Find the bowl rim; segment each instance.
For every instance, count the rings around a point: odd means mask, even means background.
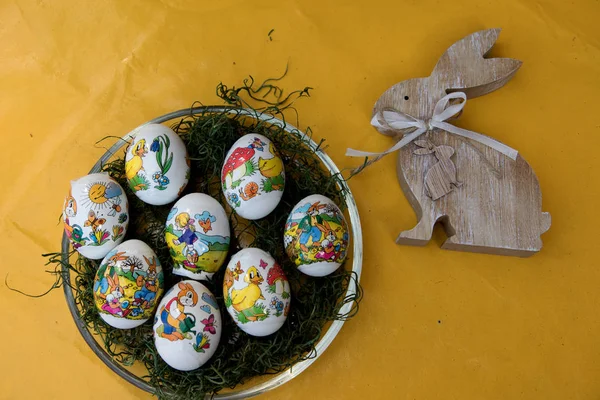
[[[296,135],[315,151],[315,153],[332,174],[340,173],[339,169],[328,155],[304,132],[292,125],[272,115],[244,108],[239,108],[227,106],[200,106],[174,111],[155,118],[142,124],[123,136],[122,141],[118,141],[107,150],[91,169],[89,173],[100,172],[102,165],[124,146],[124,142],[132,138],[140,128],[148,124],[157,123],[163,123],[174,119],[204,113],[220,113],[224,112],[246,116],[281,127],[287,133]],[[257,385],[240,390],[208,396],[215,399],[242,399],[261,394],[273,389],[289,381],[304,371],[327,349],[339,332],[344,324],[345,320],[334,320],[325,333],[317,343],[315,347],[315,356],[296,363],[290,368]],[[112,370],[121,377],[138,388],[150,393],[155,394],[155,388],[130,371],[114,361],[101,345],[97,342],[85,323],[81,319],[70,285],[64,283],[63,288],[69,309],[77,328],[87,344],[98,357]],[[346,181],[342,179],[339,184],[346,194],[344,198],[349,214],[353,245],[352,270],[356,275],[356,280],[350,280],[344,297],[353,296],[357,293],[357,285],[360,281],[363,254],[361,225],[357,206]],[[68,263],[70,244],[68,237],[63,233],[61,247],[63,264],[61,273],[65,282],[70,282],[70,269],[66,267]],[[350,312],[353,303],[345,303],[339,311],[343,314]]]

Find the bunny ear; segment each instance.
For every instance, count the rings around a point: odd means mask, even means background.
[[[458,91],[466,92],[468,99],[484,95],[498,89],[508,82],[523,63],[518,60],[506,58],[485,58],[498,38],[501,29],[490,29],[473,33],[453,44],[442,56],[437,63],[432,73],[438,81],[443,83],[448,93]]]
[[[424,148],[429,148],[429,142],[425,140],[416,140],[412,143],[414,143],[418,146]]]
[[[178,285],[178,286],[181,290],[185,290],[187,287],[185,286],[190,284],[184,284],[183,282],[179,282]]]
[[[151,265],[151,263],[149,259],[144,255],[143,256],[143,257],[148,265]]]

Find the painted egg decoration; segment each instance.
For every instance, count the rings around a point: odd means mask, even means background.
[[[101,259],[116,246],[123,241],[129,222],[128,201],[123,189],[115,180],[106,173],[93,173],[71,182],[71,189],[65,200],[63,208],[63,217],[65,232],[73,246],[84,257],[92,259]]]
[[[190,166],[186,148],[181,138],[172,129],[160,124],[148,124],[143,126],[134,134],[132,142],[127,149],[125,159],[125,173],[131,190],[144,202],[153,205],[163,205],[175,201],[186,187],[190,174]]]
[[[224,209],[218,201],[204,193],[191,193],[178,200],[170,211],[166,222],[165,239],[170,251],[174,266],[173,273],[179,275],[189,277],[193,279],[202,279],[209,278],[221,267],[225,260],[229,249],[230,239],[229,221]]]
[[[159,305],[154,321],[153,329],[155,346],[162,359],[170,366],[181,371],[189,371],[199,368],[209,360],[215,352],[220,340],[222,327],[220,311],[216,300],[212,294],[205,286],[198,282],[190,280],[180,282],[169,290]]]
[[[289,312],[291,297],[290,286],[284,271],[268,252],[255,248],[246,248],[232,256],[225,272],[223,284],[223,293],[228,312],[240,329],[253,336],[267,336],[279,330],[283,325]]]
[[[154,251],[145,242],[135,239],[125,241],[108,253],[101,263],[97,271],[93,288],[94,300],[101,317],[107,324],[120,329],[129,329],[139,326],[152,317],[163,292],[164,284],[164,279],[162,267]]]
[[[240,216],[249,220],[256,220],[264,217],[273,211],[280,202],[285,185],[285,175],[283,162],[272,143],[269,139],[262,135],[256,134],[247,134],[237,140],[227,154],[221,173],[221,180],[223,192],[228,203]]]
[[[331,199],[321,195],[312,195],[302,199],[291,211],[284,228],[284,246],[289,257],[304,274],[317,277],[328,275],[340,267],[346,257],[349,241],[349,235],[347,223],[340,209]]]

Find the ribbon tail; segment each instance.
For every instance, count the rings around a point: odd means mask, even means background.
[[[518,151],[510,147],[487,136],[472,131],[457,127],[449,123],[441,121],[432,121],[431,125],[435,127],[457,135],[471,139],[483,144],[496,150],[510,158],[516,160],[518,153]]]
[[[345,154],[346,156],[355,157],[376,157],[381,158],[384,156],[394,152],[398,150],[414,140],[419,136],[427,131],[423,129],[418,129],[411,133],[406,135],[392,147],[386,151],[377,153],[378,152],[366,152],[348,148]]]

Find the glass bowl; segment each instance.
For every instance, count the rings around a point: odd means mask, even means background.
[[[270,115],[262,115],[250,110],[242,110],[221,106],[202,106],[175,111],[155,118],[141,125],[123,137],[124,141],[117,142],[98,160],[89,173],[100,172],[101,166],[109,160],[135,133],[141,127],[150,123],[165,123],[175,119],[200,113],[211,112],[219,113],[228,112],[244,115],[282,127],[287,133],[297,135],[311,147],[327,169],[333,174],[341,172],[328,155],[324,153],[312,139],[293,126]],[[315,347],[316,352],[314,356],[294,364],[293,367],[275,375],[269,375],[267,380],[252,384],[253,380],[236,388],[211,397],[217,399],[240,399],[258,395],[286,383],[304,371],[324,352],[334,339],[344,324],[344,320],[336,320],[331,323],[324,334],[317,343]],[[76,304],[71,288],[66,283],[63,287],[68,306],[79,331],[94,353],[112,370],[127,381],[139,388],[153,394],[155,389],[130,370],[115,361],[95,339],[93,333],[89,331],[88,327],[81,319],[79,309]],[[355,296],[360,279],[362,263],[362,234],[358,210],[353,196],[345,181],[341,181],[342,188],[346,193],[345,200],[352,240],[351,270],[356,274],[356,280],[350,280],[345,296]],[[67,235],[63,234],[61,247],[63,264],[68,264],[68,256],[70,245]],[[65,282],[71,282],[70,270],[63,265],[62,275]],[[345,303],[340,310],[340,314],[349,313],[353,303]]]

